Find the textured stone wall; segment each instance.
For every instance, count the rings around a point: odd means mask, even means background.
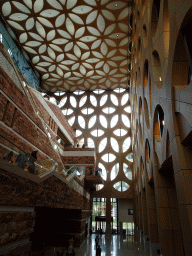
[[[52,110],[63,126],[64,126],[68,133],[74,141],[75,137],[75,133],[73,129],[69,124],[67,120],[60,109],[53,104],[48,101],[47,102],[49,106]]]
[[[11,129],[9,129],[1,123],[0,124],[1,135],[8,139],[11,142],[26,152],[29,153],[36,149],[38,149],[43,152],[39,152],[39,160],[42,160],[48,158],[48,156],[53,158],[57,161],[62,162],[53,149],[41,121],[34,111],[30,104],[29,100],[16,86],[2,69],[0,67],[0,121],[1,121]]]
[[[0,215],[0,248],[8,243],[18,240],[22,240],[28,238],[31,233],[33,232],[35,223],[35,212],[1,212]]]
[[[67,164],[65,165],[70,164],[72,165],[75,164],[73,165],[78,164],[88,164],[92,165],[90,164],[94,165],[95,164],[95,160],[94,157],[76,156],[62,156],[63,163]]]
[[[65,183],[53,176],[42,182],[38,184],[27,179],[6,171],[0,168],[1,173],[0,174],[0,178],[2,182],[1,186],[0,203],[2,205],[10,205],[29,206],[33,207],[37,206],[42,207],[66,208],[75,209],[90,209],[90,201],[86,198],[74,190]]]
[[[52,176],[43,182],[39,184],[10,172],[0,169],[1,190],[0,197],[0,205],[26,207],[42,207],[72,209],[78,209],[81,211],[72,218],[80,219],[77,221],[72,220],[72,231],[65,229],[63,233],[74,233],[77,241],[83,242],[80,234],[85,231],[85,221],[80,220],[91,215],[90,206],[90,200],[77,192],[68,185],[57,178]],[[27,238],[33,233],[35,213],[29,213],[16,212],[12,213],[0,213],[0,245],[4,245]],[[85,210],[81,212],[82,208]]]

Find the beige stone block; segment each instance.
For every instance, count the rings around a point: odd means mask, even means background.
[[[169,200],[169,207],[173,208],[177,208],[178,207],[178,203],[176,191],[175,187],[171,188],[167,188],[168,202]]]
[[[148,212],[148,223],[153,224],[157,224],[157,216],[156,209],[148,209],[147,214]]]
[[[191,215],[188,211],[188,206],[186,205],[180,205],[179,208],[180,217],[181,225],[183,240],[184,242],[187,246],[187,248],[190,243],[191,245],[192,237],[192,229],[191,222],[190,217],[191,219]]]
[[[186,13],[189,9],[191,6],[191,1],[182,0],[184,1],[176,0],[174,0],[176,1],[172,1],[169,3],[170,13],[170,20],[172,20],[172,15],[174,16],[176,20],[179,27],[179,29],[184,18]]]
[[[150,241],[153,243],[158,243],[159,241],[158,226],[157,224],[149,224],[149,233]]]
[[[147,195],[146,201],[147,203],[147,208],[156,208],[155,195]]]
[[[171,213],[169,208],[158,208],[157,210],[158,222],[162,230],[163,229],[168,230],[172,230],[172,226]]]
[[[178,208],[170,208],[169,211],[170,209],[171,216],[172,226],[172,230],[181,230],[180,217]]]
[[[186,120],[189,124],[191,127],[192,125],[192,96],[191,98],[192,93],[186,92],[187,95],[190,95],[190,100],[187,96],[186,99],[186,100],[190,101],[190,103],[182,102],[180,102],[180,113],[184,116]],[[185,95],[183,92],[184,95],[181,94],[182,98],[181,96],[181,100],[184,100],[185,96]]]
[[[185,194],[183,188],[183,184],[182,175],[181,171],[180,171],[176,173],[175,176],[175,183],[177,194],[178,205],[182,205],[185,204],[186,198],[185,199]]]
[[[173,234],[172,230],[167,230],[163,229],[162,231],[161,229],[161,240],[162,252],[163,256],[175,256],[175,254]]]
[[[183,241],[182,234],[181,230],[173,230],[173,237],[174,241],[175,253],[176,256],[184,256],[185,254],[184,249],[184,245],[182,239]]]
[[[157,171],[156,175],[155,184],[155,192],[157,188],[165,188],[170,187],[170,183]]]
[[[173,165],[174,173],[177,173],[179,170],[184,169],[182,170],[186,169],[186,170],[191,168],[192,164],[191,161],[192,161],[190,152],[189,152],[187,148],[183,148],[185,147],[181,144],[180,137],[181,136],[175,136],[175,137],[170,144],[171,145],[171,149],[173,156],[172,154],[173,160]]]
[[[186,204],[192,204],[192,170],[181,170],[182,178],[182,183],[183,187],[182,188],[184,193],[185,201]]]
[[[156,191],[155,195],[156,193],[156,207],[158,208],[165,207],[169,207],[169,203],[168,199],[167,188],[156,188],[155,192]]]

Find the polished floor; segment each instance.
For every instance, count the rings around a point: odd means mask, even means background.
[[[100,234],[99,239],[100,237],[99,244],[101,248],[101,256],[148,256],[150,255],[149,248],[145,248],[145,251],[143,244],[134,240],[134,236],[128,236],[124,237],[119,235],[113,235],[109,236],[105,235],[101,235]],[[96,254],[96,245],[95,241],[96,235],[92,234],[94,235],[88,235],[84,242],[80,248],[75,248],[75,255],[78,256],[95,256]]]

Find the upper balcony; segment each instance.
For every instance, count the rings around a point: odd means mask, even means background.
[[[96,157],[95,150],[94,148],[65,148],[63,152],[61,153],[63,162],[66,166],[79,166],[81,171],[83,170],[85,175],[84,177],[85,185],[86,186],[92,189],[95,189],[96,185],[99,184],[103,184],[103,180],[100,175],[101,174],[101,170],[97,170],[95,165],[96,161]]]

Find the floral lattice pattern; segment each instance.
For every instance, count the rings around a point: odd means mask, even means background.
[[[39,70],[42,76],[43,83],[43,88],[48,91],[54,92],[59,90],[72,91],[79,89],[84,90],[93,90],[97,88],[105,88],[127,87],[127,66],[128,62],[127,53],[129,39],[128,34],[128,18],[131,10],[128,6],[129,1],[91,0],[38,0],[34,1],[30,0],[25,0],[21,1],[5,1],[0,4],[2,14],[6,20],[16,33],[22,46],[29,54],[35,67]]]

